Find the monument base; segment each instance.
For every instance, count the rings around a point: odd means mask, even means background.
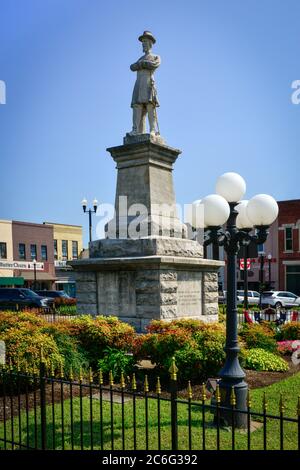
[[[137,331],[144,331],[146,326],[154,319],[169,321],[180,318],[189,318],[207,321],[214,321],[218,319],[218,276],[217,271],[223,262],[190,257],[162,256],[154,255],[150,256],[98,258],[84,259],[70,262],[75,271],[77,290],[77,306],[79,313],[97,315],[114,315],[135,327]]]

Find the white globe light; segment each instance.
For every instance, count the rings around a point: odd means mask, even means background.
[[[230,214],[230,208],[228,203],[222,196],[215,194],[206,196],[201,203],[204,207],[204,227],[215,226],[220,226],[224,224],[227,220]]]
[[[237,202],[241,200],[244,195],[246,191],[246,185],[245,181],[239,174],[232,172],[227,172],[220,176],[217,181],[216,186],[216,193],[224,198],[229,202]]]
[[[247,205],[247,209],[246,210],[248,218],[251,220],[254,226],[259,226],[263,225],[268,226],[272,224],[276,220],[278,213],[278,205],[276,201],[272,196],[265,194],[259,194],[250,199]]]
[[[236,221],[236,224],[239,229],[243,229],[252,228],[253,224],[247,215],[247,206],[249,201],[247,200],[243,200],[239,202],[239,203],[236,207],[238,214]]]

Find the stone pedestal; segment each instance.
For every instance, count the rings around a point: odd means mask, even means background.
[[[182,224],[176,211],[176,205],[172,174],[173,166],[180,152],[147,135],[133,142],[108,149],[116,163],[118,171],[114,219],[108,223],[105,239],[95,241],[90,244],[90,258],[70,262],[75,271],[77,286],[77,305],[80,313],[114,315],[136,327],[141,332],[152,319],[195,318],[210,321],[216,320],[218,315],[218,269],[224,262],[203,259],[203,247],[196,241],[187,239],[186,225]],[[131,225],[135,225],[138,216],[139,226],[132,237]],[[144,209],[139,206],[136,210],[131,210],[134,204],[143,205]],[[124,210],[124,199],[127,205]]]
[[[193,258],[169,256],[142,256],[136,257],[98,258],[87,260],[80,260],[76,262],[76,274],[78,305],[79,313],[114,315],[131,324],[139,331],[143,331],[146,325],[153,319],[159,319],[170,320],[178,318],[188,318],[201,319],[205,321],[215,321],[218,317],[218,311],[217,270],[222,262]]]

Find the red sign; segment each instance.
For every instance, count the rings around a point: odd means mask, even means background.
[[[251,260],[249,257],[247,260],[247,264],[246,266],[247,270],[250,270],[251,266]],[[240,259],[240,270],[244,270],[244,259]]]

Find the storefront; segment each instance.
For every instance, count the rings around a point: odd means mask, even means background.
[[[0,287],[13,287],[11,288],[18,287],[23,287],[24,285],[24,278],[22,277],[7,277],[1,276],[0,279]]]
[[[62,290],[71,297],[76,298],[76,283],[73,270],[72,270],[71,266],[68,266],[66,261],[55,261],[55,273],[56,277],[55,284],[55,290]]]

